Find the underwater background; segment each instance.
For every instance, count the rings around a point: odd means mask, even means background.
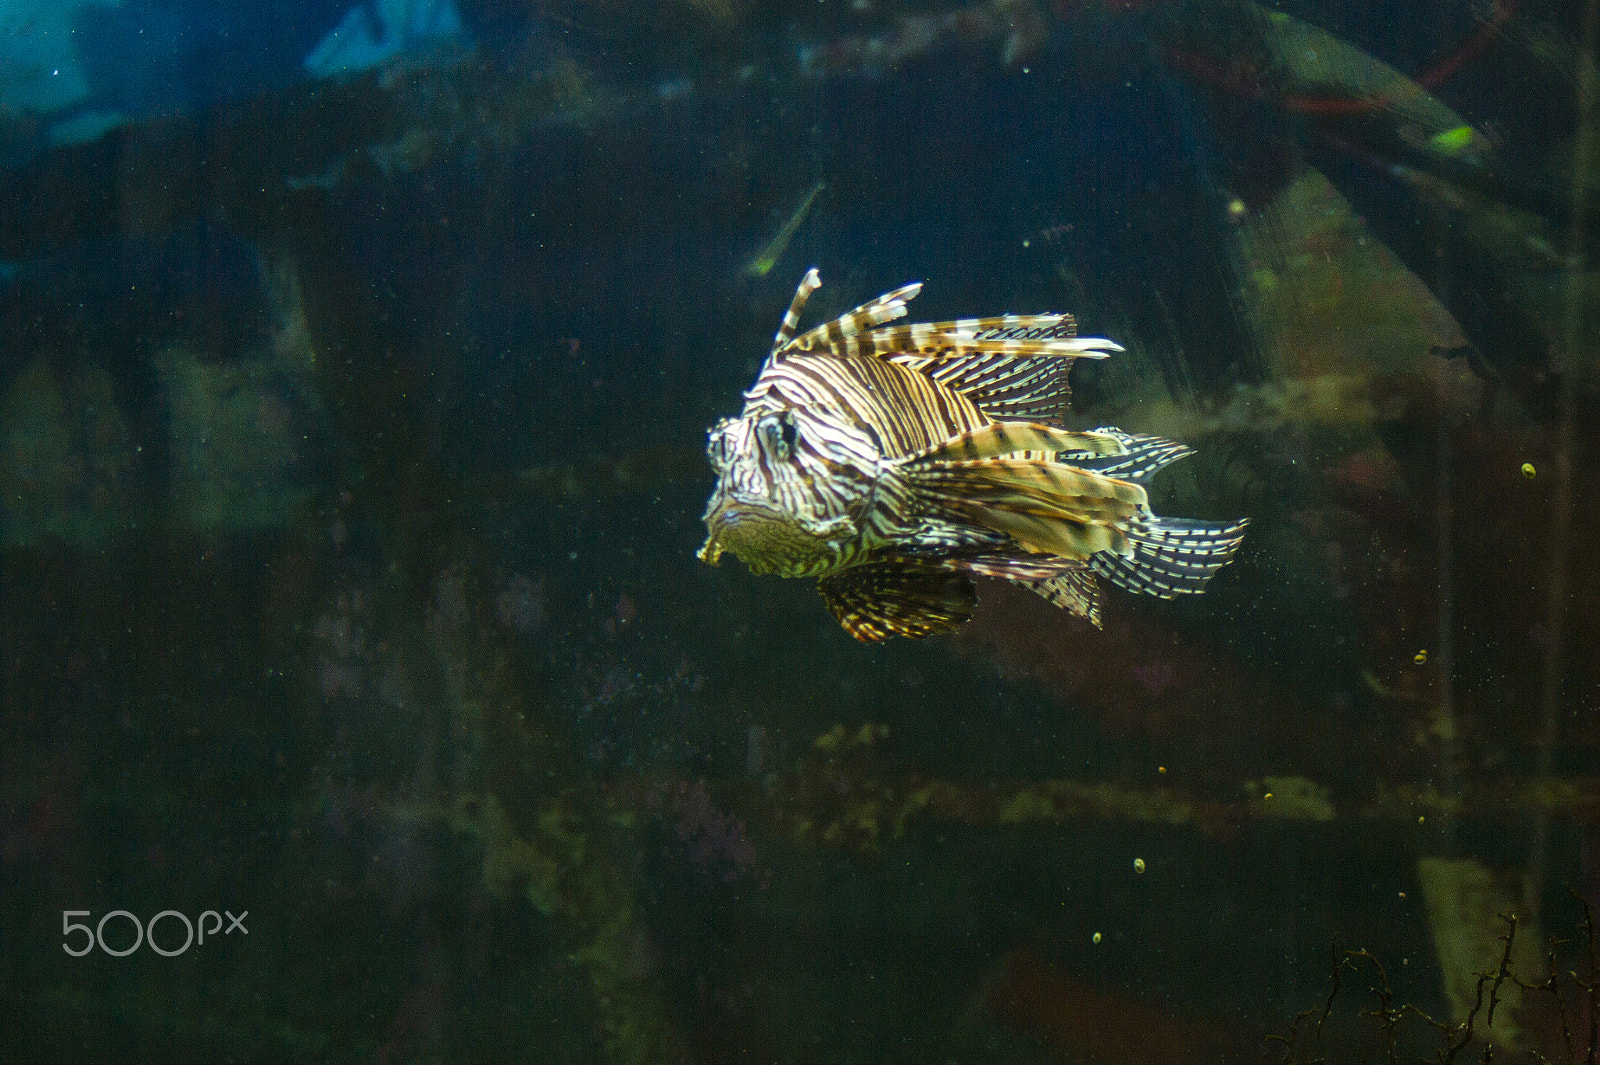
[[[1600,1019],[1591,910],[1600,903],[1600,280],[1590,235],[1600,206],[1596,0],[654,0],[0,1],[0,1062],[1278,1062],[1595,1060]],[[736,410],[807,267],[823,271],[808,324],[920,279],[915,320],[1062,310],[1127,351],[1074,369],[1070,425],[1162,434],[1196,449],[1151,488],[1158,513],[1252,522],[1238,556],[1200,596],[1169,602],[1108,590],[1101,630],[996,581],[958,635],[867,646],[843,633],[809,585],[696,562],[708,492],[705,428]]]

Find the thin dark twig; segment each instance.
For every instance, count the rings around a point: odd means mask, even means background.
[[[1345,971],[1359,975],[1366,964],[1372,971],[1370,990],[1376,1001],[1367,1008],[1357,1010],[1356,1016],[1371,1018],[1385,1037],[1385,1065],[1399,1065],[1399,1025],[1412,1016],[1435,1033],[1439,1041],[1437,1053],[1423,1061],[1436,1065],[1457,1065],[1461,1052],[1476,1039],[1484,1045],[1478,1065],[1493,1065],[1497,1050],[1506,1051],[1505,1039],[1498,1045],[1486,1035],[1505,999],[1507,983],[1529,995],[1549,994],[1560,1018],[1566,1065],[1577,1065],[1572,1014],[1565,999],[1564,986],[1569,980],[1583,997],[1588,1037],[1582,1065],[1600,1065],[1600,944],[1596,944],[1594,913],[1587,901],[1569,888],[1569,893],[1584,907],[1582,920],[1584,975],[1557,964],[1573,943],[1554,937],[1547,942],[1547,970],[1537,982],[1524,979],[1514,970],[1512,960],[1520,918],[1510,912],[1498,915],[1505,925],[1500,958],[1494,968],[1478,973],[1473,1001],[1464,1019],[1456,1024],[1440,1020],[1413,1003],[1397,1004],[1383,961],[1366,949],[1340,951],[1336,943],[1331,948],[1330,990],[1320,1007],[1309,1008],[1294,1016],[1287,1036],[1272,1036],[1270,1040],[1284,1045],[1277,1065],[1326,1065],[1326,1057],[1310,1057],[1343,991]],[[1553,1065],[1537,1047],[1514,1052],[1513,1059],[1535,1065]]]
[[[1495,1010],[1499,1003],[1499,990],[1508,973],[1518,919],[1515,913],[1500,913],[1499,917],[1507,923],[1507,930],[1502,939],[1505,945],[1500,963],[1494,978],[1494,983],[1491,990],[1487,1021],[1489,1027],[1493,1026]]]

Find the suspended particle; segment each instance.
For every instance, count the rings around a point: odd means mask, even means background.
[[[1524,463],[1521,467],[1522,474],[1525,478],[1530,480],[1536,478],[1536,469],[1532,463]]]
[[[1143,874],[1146,870],[1146,864],[1143,858],[1135,858],[1133,864],[1134,871],[1138,874]]]
[[[1164,766],[1158,766],[1158,774],[1164,774],[1167,772],[1167,768]]]
[[[1418,651],[1415,655],[1413,660],[1416,665],[1424,665],[1427,661],[1427,651],[1424,649]]]
[[[1097,945],[1102,942],[1102,934],[1098,931],[1093,933],[1091,942]]]

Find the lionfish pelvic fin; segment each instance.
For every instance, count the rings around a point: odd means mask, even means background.
[[[954,631],[970,617],[977,598],[972,582],[965,574],[946,568],[908,560],[886,560],[850,568],[822,579],[817,584],[828,607],[847,632],[862,642],[876,642],[895,636],[917,638]]]

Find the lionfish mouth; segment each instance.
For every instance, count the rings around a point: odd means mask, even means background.
[[[814,541],[782,515],[763,506],[740,502],[719,505],[704,517],[709,534],[697,556],[713,566],[725,552],[732,552],[757,574],[777,572],[797,556],[806,556],[815,551]]]
[[[716,535],[713,531],[708,537],[697,553],[699,559],[711,565],[717,565],[725,549],[717,541]]]
[[[737,547],[724,541],[724,537],[731,531],[736,530],[743,520],[747,522],[749,515],[741,510],[732,510],[726,502],[716,504],[704,515],[703,520],[708,530],[707,538],[698,552],[698,557],[708,564],[717,565],[725,551],[732,549],[738,555]],[[731,538],[736,542],[739,538],[738,533],[734,531]]]

